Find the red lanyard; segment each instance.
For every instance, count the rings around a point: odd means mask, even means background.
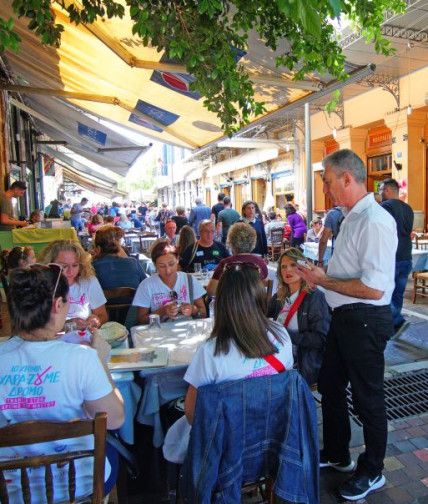
[[[283,325],[286,329],[291,319],[294,315],[295,314],[307,293],[307,291],[306,290],[302,290],[297,298],[294,302],[290,309],[286,318]]]

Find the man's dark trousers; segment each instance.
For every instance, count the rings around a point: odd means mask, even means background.
[[[363,306],[361,302],[334,309],[329,333],[327,339],[325,355],[318,382],[318,388],[322,397],[324,455],[332,462],[346,462],[350,457],[349,446],[351,432],[345,391],[349,381],[351,383],[354,407],[358,414],[363,426],[366,449],[360,456],[358,462],[358,472],[371,478],[377,476],[382,472],[387,440],[387,422],[384,395],[384,352],[387,340],[392,330],[392,315],[390,306]]]
[[[392,295],[391,302],[391,306],[394,324],[395,327],[405,321],[401,313],[403,302],[403,298],[409,275],[412,270],[412,260],[405,260],[403,261],[397,261],[395,268],[395,287]]]

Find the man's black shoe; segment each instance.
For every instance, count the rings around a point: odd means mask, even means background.
[[[363,498],[371,492],[384,486],[386,482],[385,477],[381,474],[372,478],[363,475],[359,475],[358,472],[352,476],[339,490],[340,495],[344,498],[351,501],[355,501]]]
[[[355,467],[355,464],[350,457],[347,461],[337,461],[339,462],[330,461],[323,453],[323,451],[320,451],[320,460],[319,467],[321,468],[330,467],[340,472],[344,472],[344,473],[353,471]]]

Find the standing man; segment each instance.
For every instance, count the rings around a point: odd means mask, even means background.
[[[84,227],[84,220],[82,219],[82,215],[84,207],[86,206],[88,202],[88,198],[82,198],[80,203],[75,203],[72,207],[70,211],[71,216],[70,221],[71,219],[71,226],[77,230],[75,231],[82,231]]]
[[[199,237],[199,225],[203,220],[210,219],[211,213],[211,209],[203,204],[203,199],[200,197],[196,197],[195,202],[196,206],[191,209],[190,215],[188,221],[193,228],[197,237]]]
[[[18,198],[23,196],[27,188],[25,182],[15,181],[8,190],[0,195],[0,230],[10,230],[18,226],[26,227],[29,223],[25,221],[21,221],[16,217],[14,207],[10,198]]]
[[[155,221],[159,222],[160,226],[160,236],[164,236],[165,232],[165,226],[167,221],[173,216],[173,212],[169,210],[168,211],[167,205],[166,203],[162,203],[162,207],[155,219]]]
[[[238,212],[232,208],[231,201],[230,197],[224,197],[223,202],[223,207],[225,208],[218,213],[217,226],[217,237],[220,238],[221,236],[221,241],[224,245],[226,243],[227,237],[228,232],[231,226],[241,218]]]
[[[403,302],[403,298],[409,275],[412,269],[412,248],[411,233],[413,228],[414,214],[413,209],[407,204],[399,199],[399,186],[396,180],[392,179],[383,180],[379,188],[379,194],[382,200],[381,206],[390,213],[396,222],[397,227],[398,243],[395,266],[395,288],[392,295],[391,306],[394,323],[394,334],[391,339],[397,338],[408,328],[409,324],[403,317],[401,313]]]
[[[218,216],[219,212],[223,210],[224,206],[223,201],[224,203],[225,193],[221,192],[219,193],[218,194],[218,202],[212,208],[211,220],[215,221],[215,225],[217,225],[218,221]]]
[[[309,264],[305,267],[298,266],[299,274],[311,285],[318,285],[324,287],[326,299],[332,311],[332,318],[323,362],[318,381],[318,390],[322,394],[323,434],[324,449],[320,452],[320,467],[331,467],[343,472],[351,472],[355,465],[350,456],[349,445],[351,433],[346,396],[346,386],[351,382],[353,402],[363,426],[366,451],[359,456],[356,473],[338,490],[342,497],[352,501],[362,499],[369,493],[385,485],[386,480],[382,473],[387,440],[387,422],[384,395],[384,350],[392,329],[393,320],[390,305],[391,296],[394,289],[394,272],[397,237],[395,220],[375,200],[372,193],[368,194],[365,185],[366,169],[361,159],[352,150],[344,149],[327,156],[323,161],[324,172],[323,176],[324,192],[329,195],[335,205],[340,205],[345,216],[337,240],[334,254],[329,263],[327,274],[322,268]]]
[[[332,243],[331,251],[333,255],[335,242],[339,233],[341,224],[344,218],[344,216],[339,206],[335,206],[327,212],[325,219],[323,231],[319,241],[319,248],[317,265],[323,266],[324,260],[324,256],[328,241],[331,237]]]

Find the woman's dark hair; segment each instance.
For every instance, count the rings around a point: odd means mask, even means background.
[[[94,240],[95,246],[100,248],[100,252],[97,257],[102,257],[106,255],[112,255],[117,254],[120,250],[121,246],[120,241],[123,237],[125,235],[125,231],[121,228],[116,226],[110,226],[108,225],[99,227],[96,231]]]
[[[243,217],[245,214],[245,210],[247,206],[251,204],[254,205],[256,213],[257,213],[258,206],[256,202],[252,200],[247,200],[242,204],[241,213]]]
[[[296,208],[290,203],[288,203],[285,207],[285,211],[287,216],[292,214],[296,213]]]
[[[277,216],[276,212],[272,211],[273,212],[269,212],[268,217],[269,215],[269,219],[272,221],[275,220]]]
[[[0,255],[1,265],[1,272],[7,275],[10,270],[17,268],[21,266],[20,261],[22,260],[26,261],[33,250],[32,247],[15,247],[10,250],[3,250]]]
[[[282,342],[282,337],[277,324],[271,323],[266,316],[267,308],[266,292],[258,270],[253,264],[242,263],[238,264],[228,263],[218,283],[215,304],[215,317],[214,327],[209,339],[215,339],[215,355],[229,353],[231,340],[241,352],[247,358],[258,358],[279,352],[277,348],[269,339],[267,333],[268,329],[277,341]]]
[[[50,318],[54,298],[62,297],[63,301],[66,302],[68,298],[69,286],[67,280],[56,265],[41,265],[37,264],[27,268],[16,268],[10,272],[9,281],[9,293],[7,299],[13,334],[18,334],[23,331],[27,332],[36,330],[45,327]]]
[[[155,245],[154,246],[151,251],[151,257],[153,264],[156,264],[157,259],[163,255],[170,254],[174,254],[172,255],[178,256],[175,246],[170,245],[168,241],[161,241]]]

